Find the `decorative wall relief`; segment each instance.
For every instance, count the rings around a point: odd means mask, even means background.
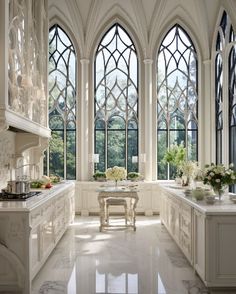
[[[15,134],[11,132],[5,131],[6,132],[1,132],[0,141],[0,147],[1,145],[0,152],[0,190],[6,187],[7,183],[7,182],[10,178],[10,166],[13,154],[15,153],[15,140],[14,138]]]
[[[22,0],[9,0],[9,65],[8,69],[9,73],[9,99],[8,101],[10,109],[46,127],[47,121],[46,101],[47,79],[47,57],[48,29],[47,0],[34,0],[30,1]]]

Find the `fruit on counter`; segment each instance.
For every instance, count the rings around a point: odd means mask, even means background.
[[[53,185],[51,183],[47,183],[45,186],[46,189],[50,189]]]
[[[41,188],[43,185],[43,181],[39,180],[34,180],[36,181],[32,181],[30,184],[30,187],[34,189],[35,188]]]

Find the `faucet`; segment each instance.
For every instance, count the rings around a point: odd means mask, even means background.
[[[33,163],[28,163],[30,164],[24,164],[20,166],[15,168],[15,171],[18,170],[22,169],[23,167],[30,166],[28,167],[33,166],[35,168],[34,175],[35,178],[36,172],[39,177],[39,168],[37,164]],[[22,179],[20,180],[27,180],[27,175],[21,175]],[[31,179],[31,174],[29,174],[29,178]],[[20,178],[19,174],[17,177],[18,178]]]

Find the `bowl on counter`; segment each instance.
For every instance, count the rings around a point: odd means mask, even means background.
[[[205,190],[203,188],[199,187],[196,187],[198,188],[192,190],[192,196],[198,201],[200,201],[204,199],[205,194]]]
[[[215,195],[206,195],[205,198],[207,204],[214,204],[216,200],[215,197]]]

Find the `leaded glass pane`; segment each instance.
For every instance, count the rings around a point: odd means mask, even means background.
[[[162,161],[166,150],[173,144],[179,144],[183,142],[187,149],[187,154],[189,159],[196,160],[198,156],[197,151],[198,113],[198,81],[197,77],[198,73],[198,68],[196,51],[192,42],[188,35],[179,25],[175,25],[167,34],[163,40],[158,53],[157,66],[157,134],[158,178],[162,179],[173,178],[175,169],[171,167],[167,167]],[[194,125],[188,123],[194,120]]]
[[[64,178],[64,132],[59,130],[52,130],[52,135],[49,146],[49,168],[50,174],[53,174],[58,175],[63,178]]]
[[[48,79],[49,95],[49,125],[52,131],[52,137],[50,143],[49,154],[47,155],[49,159],[49,174],[53,173],[68,179],[75,179],[76,175],[76,57],[74,48],[70,39],[58,25],[54,25],[50,30],[49,35],[49,75]]]
[[[103,171],[107,168],[116,165],[122,166],[131,171],[137,170],[137,168],[131,164],[131,160],[132,156],[137,156],[138,152],[138,64],[137,53],[134,45],[131,39],[127,33],[119,24],[115,24],[103,37],[97,49],[95,60],[95,97],[94,101],[95,119],[95,150],[99,155],[99,162],[98,166],[99,170]],[[100,121],[104,121],[104,127],[100,127]]]
[[[223,128],[222,112],[223,100],[223,66],[222,57],[220,53],[218,53],[216,57],[215,66],[215,107],[216,127],[216,155],[217,153],[216,162],[218,163],[222,163],[222,152],[221,148],[222,144],[221,139],[221,135]]]
[[[229,43],[235,37],[232,31],[232,27],[230,19],[226,12],[224,10],[221,20],[220,24],[218,28],[218,32],[216,42],[216,46],[215,69],[215,118],[216,140],[216,160],[217,164],[222,163],[222,151],[223,153],[222,146],[223,146],[222,141],[223,127],[224,129],[223,122],[223,81],[224,77],[223,68],[223,60],[224,52]]]
[[[229,82],[228,80],[229,86],[229,162],[234,164],[234,168],[236,169],[236,45],[234,45],[231,50],[230,52],[229,59]],[[232,192],[236,192],[236,185],[230,187],[230,191]],[[231,31],[231,34],[234,35],[234,31]]]

